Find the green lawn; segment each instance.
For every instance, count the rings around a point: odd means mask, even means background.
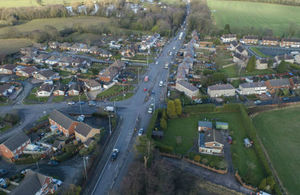
[[[300,107],[267,112],[260,114],[254,118],[254,125],[256,126],[258,134],[262,141],[281,180],[283,184],[290,194],[298,194],[300,190],[300,162],[300,141],[299,143],[300,137],[300,122],[299,118],[300,114]]]
[[[108,98],[119,94],[123,92],[123,88],[125,93],[128,91],[130,91],[134,89],[134,87],[132,86],[124,86],[124,87],[120,85],[115,85],[110,88],[97,95],[97,98]]]
[[[238,112],[234,113],[224,113],[205,113],[192,115],[186,118],[172,119],[168,121],[168,128],[165,132],[164,138],[161,140],[157,140],[157,142],[160,142],[165,145],[172,146],[176,153],[187,155],[189,151],[193,146],[195,144],[197,144],[198,137],[197,126],[197,122],[205,118],[209,120],[211,119],[218,118],[218,120],[229,123],[229,125],[233,139],[233,144],[231,145],[231,149],[233,164],[235,169],[239,171],[240,176],[251,185],[258,186],[261,181],[265,176],[265,171],[253,148],[245,148],[243,143],[243,139],[247,137],[247,133],[243,123],[242,122],[242,118]],[[178,139],[181,139],[181,143],[178,143]]]
[[[266,55],[260,51],[258,47],[251,47],[250,49],[258,55],[263,58],[268,58],[271,56]]]
[[[288,31],[290,24],[294,28],[298,29],[300,25],[300,6],[290,6],[273,4],[250,2],[232,1],[212,0],[208,0],[207,3],[211,10],[217,26],[222,30],[226,24],[230,24],[232,31],[244,29],[254,27],[258,32],[263,29],[272,29],[274,34],[280,37],[283,33]]]
[[[65,97],[63,96],[54,96],[52,100],[52,102],[60,102],[64,101]]]
[[[237,72],[237,68],[236,65],[234,65],[221,69],[221,72],[224,72],[229,78],[233,77],[237,77],[238,76]]]
[[[38,6],[42,6],[37,3],[37,0],[1,0],[0,3],[0,8],[5,7],[23,7]],[[41,0],[42,5],[59,4],[69,5],[73,3],[80,2],[85,2],[85,0]]]
[[[30,94],[25,98],[24,102],[25,104],[38,103],[43,103],[48,101],[49,97],[38,97],[37,98],[36,93],[39,88],[40,87],[36,87],[34,88],[33,88]]]

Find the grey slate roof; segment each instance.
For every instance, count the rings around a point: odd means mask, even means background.
[[[81,122],[77,124],[75,130],[76,132],[86,137],[90,132],[93,128],[90,126],[84,123]]]
[[[27,169],[26,174],[23,180],[20,184],[20,185],[15,188],[10,194],[15,195],[33,195],[37,193],[42,187],[44,183],[47,178],[47,176],[41,174],[33,171],[32,170],[28,170]]]
[[[55,110],[50,114],[49,119],[50,119],[54,121],[58,124],[65,128],[65,129],[69,129],[72,124],[74,121],[66,115],[62,113],[57,110]]]
[[[208,89],[213,90],[221,90],[236,89],[230,84],[216,84],[218,85],[209,86]]]
[[[23,144],[24,143],[31,139],[22,131],[20,132],[19,132],[15,134],[9,138],[4,142],[2,144],[6,146],[9,150],[13,151]]]
[[[260,82],[246,83],[241,84],[239,85],[243,88],[252,88],[261,87],[265,87],[266,86],[264,81]]]
[[[271,86],[276,87],[277,86],[278,87],[283,86],[290,85],[290,83],[289,79],[271,79],[273,80],[269,80],[269,81],[271,85]]]
[[[191,91],[197,91],[198,89],[198,88],[187,82],[183,80],[181,80],[177,82],[179,84]]]

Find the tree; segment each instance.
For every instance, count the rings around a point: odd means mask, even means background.
[[[167,116],[166,110],[164,109],[163,108],[162,115],[162,119],[163,117],[166,121],[168,119]]]
[[[231,33],[230,26],[229,24],[225,24],[224,31],[225,34],[230,34]]]
[[[277,68],[277,72],[279,73],[283,73],[287,72],[288,69],[287,64],[283,59],[278,66]]]
[[[167,106],[167,114],[169,118],[174,118],[178,115],[176,115],[176,111],[175,104],[173,100],[169,100]]]
[[[265,189],[267,185],[266,178],[264,178],[261,182],[259,186],[259,189],[264,190]]]
[[[255,56],[251,56],[247,64],[246,70],[248,71],[246,72],[253,72],[255,70],[256,64],[256,57]]]
[[[140,136],[136,145],[135,144],[135,148],[142,156],[143,154],[144,164],[145,168],[147,168],[150,159],[152,159],[154,146],[154,143],[149,139],[145,136]]]
[[[166,119],[162,118],[161,117],[160,124],[161,129],[165,130],[166,128],[167,130],[167,123]]]
[[[180,99],[175,99],[174,104],[175,102],[175,107],[176,113],[179,117],[182,113],[182,105]]]

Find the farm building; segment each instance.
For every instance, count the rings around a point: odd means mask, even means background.
[[[213,129],[212,128],[212,122],[208,121],[198,121],[198,131],[205,131]]]
[[[216,129],[228,130],[229,128],[229,124],[225,122],[216,122]]]

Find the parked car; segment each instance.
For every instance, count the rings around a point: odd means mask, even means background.
[[[78,104],[81,105],[85,104],[85,102],[83,101],[78,101]]]
[[[287,97],[283,97],[282,99],[283,101],[287,101],[291,98]]]
[[[8,171],[4,169],[0,169],[0,176],[3,176],[7,174],[8,172]]]
[[[55,179],[53,177],[53,183],[59,185],[57,186],[61,186],[62,182],[61,180]]]
[[[7,184],[6,180],[4,178],[0,178],[0,187],[3,188],[7,188],[8,185]]]
[[[144,88],[144,92],[148,91],[147,90],[147,88]]]
[[[142,128],[140,128],[138,132],[138,136],[142,136],[144,132],[144,129]]]
[[[159,87],[162,87],[163,85],[163,81],[160,81],[159,83]]]
[[[88,104],[90,106],[96,106],[96,102],[94,101],[89,101]]]
[[[150,114],[152,114],[153,110],[153,108],[151,107],[149,107],[148,112]]]
[[[75,102],[73,101],[71,101],[66,104],[70,105],[75,105]]]
[[[258,105],[262,103],[260,100],[256,100],[255,102],[254,100],[254,104]]]
[[[111,157],[111,160],[114,161],[117,159],[119,153],[119,149],[115,149],[117,148],[113,149]]]
[[[54,160],[50,160],[48,163],[48,165],[55,166],[56,166],[60,163],[58,161]]]

